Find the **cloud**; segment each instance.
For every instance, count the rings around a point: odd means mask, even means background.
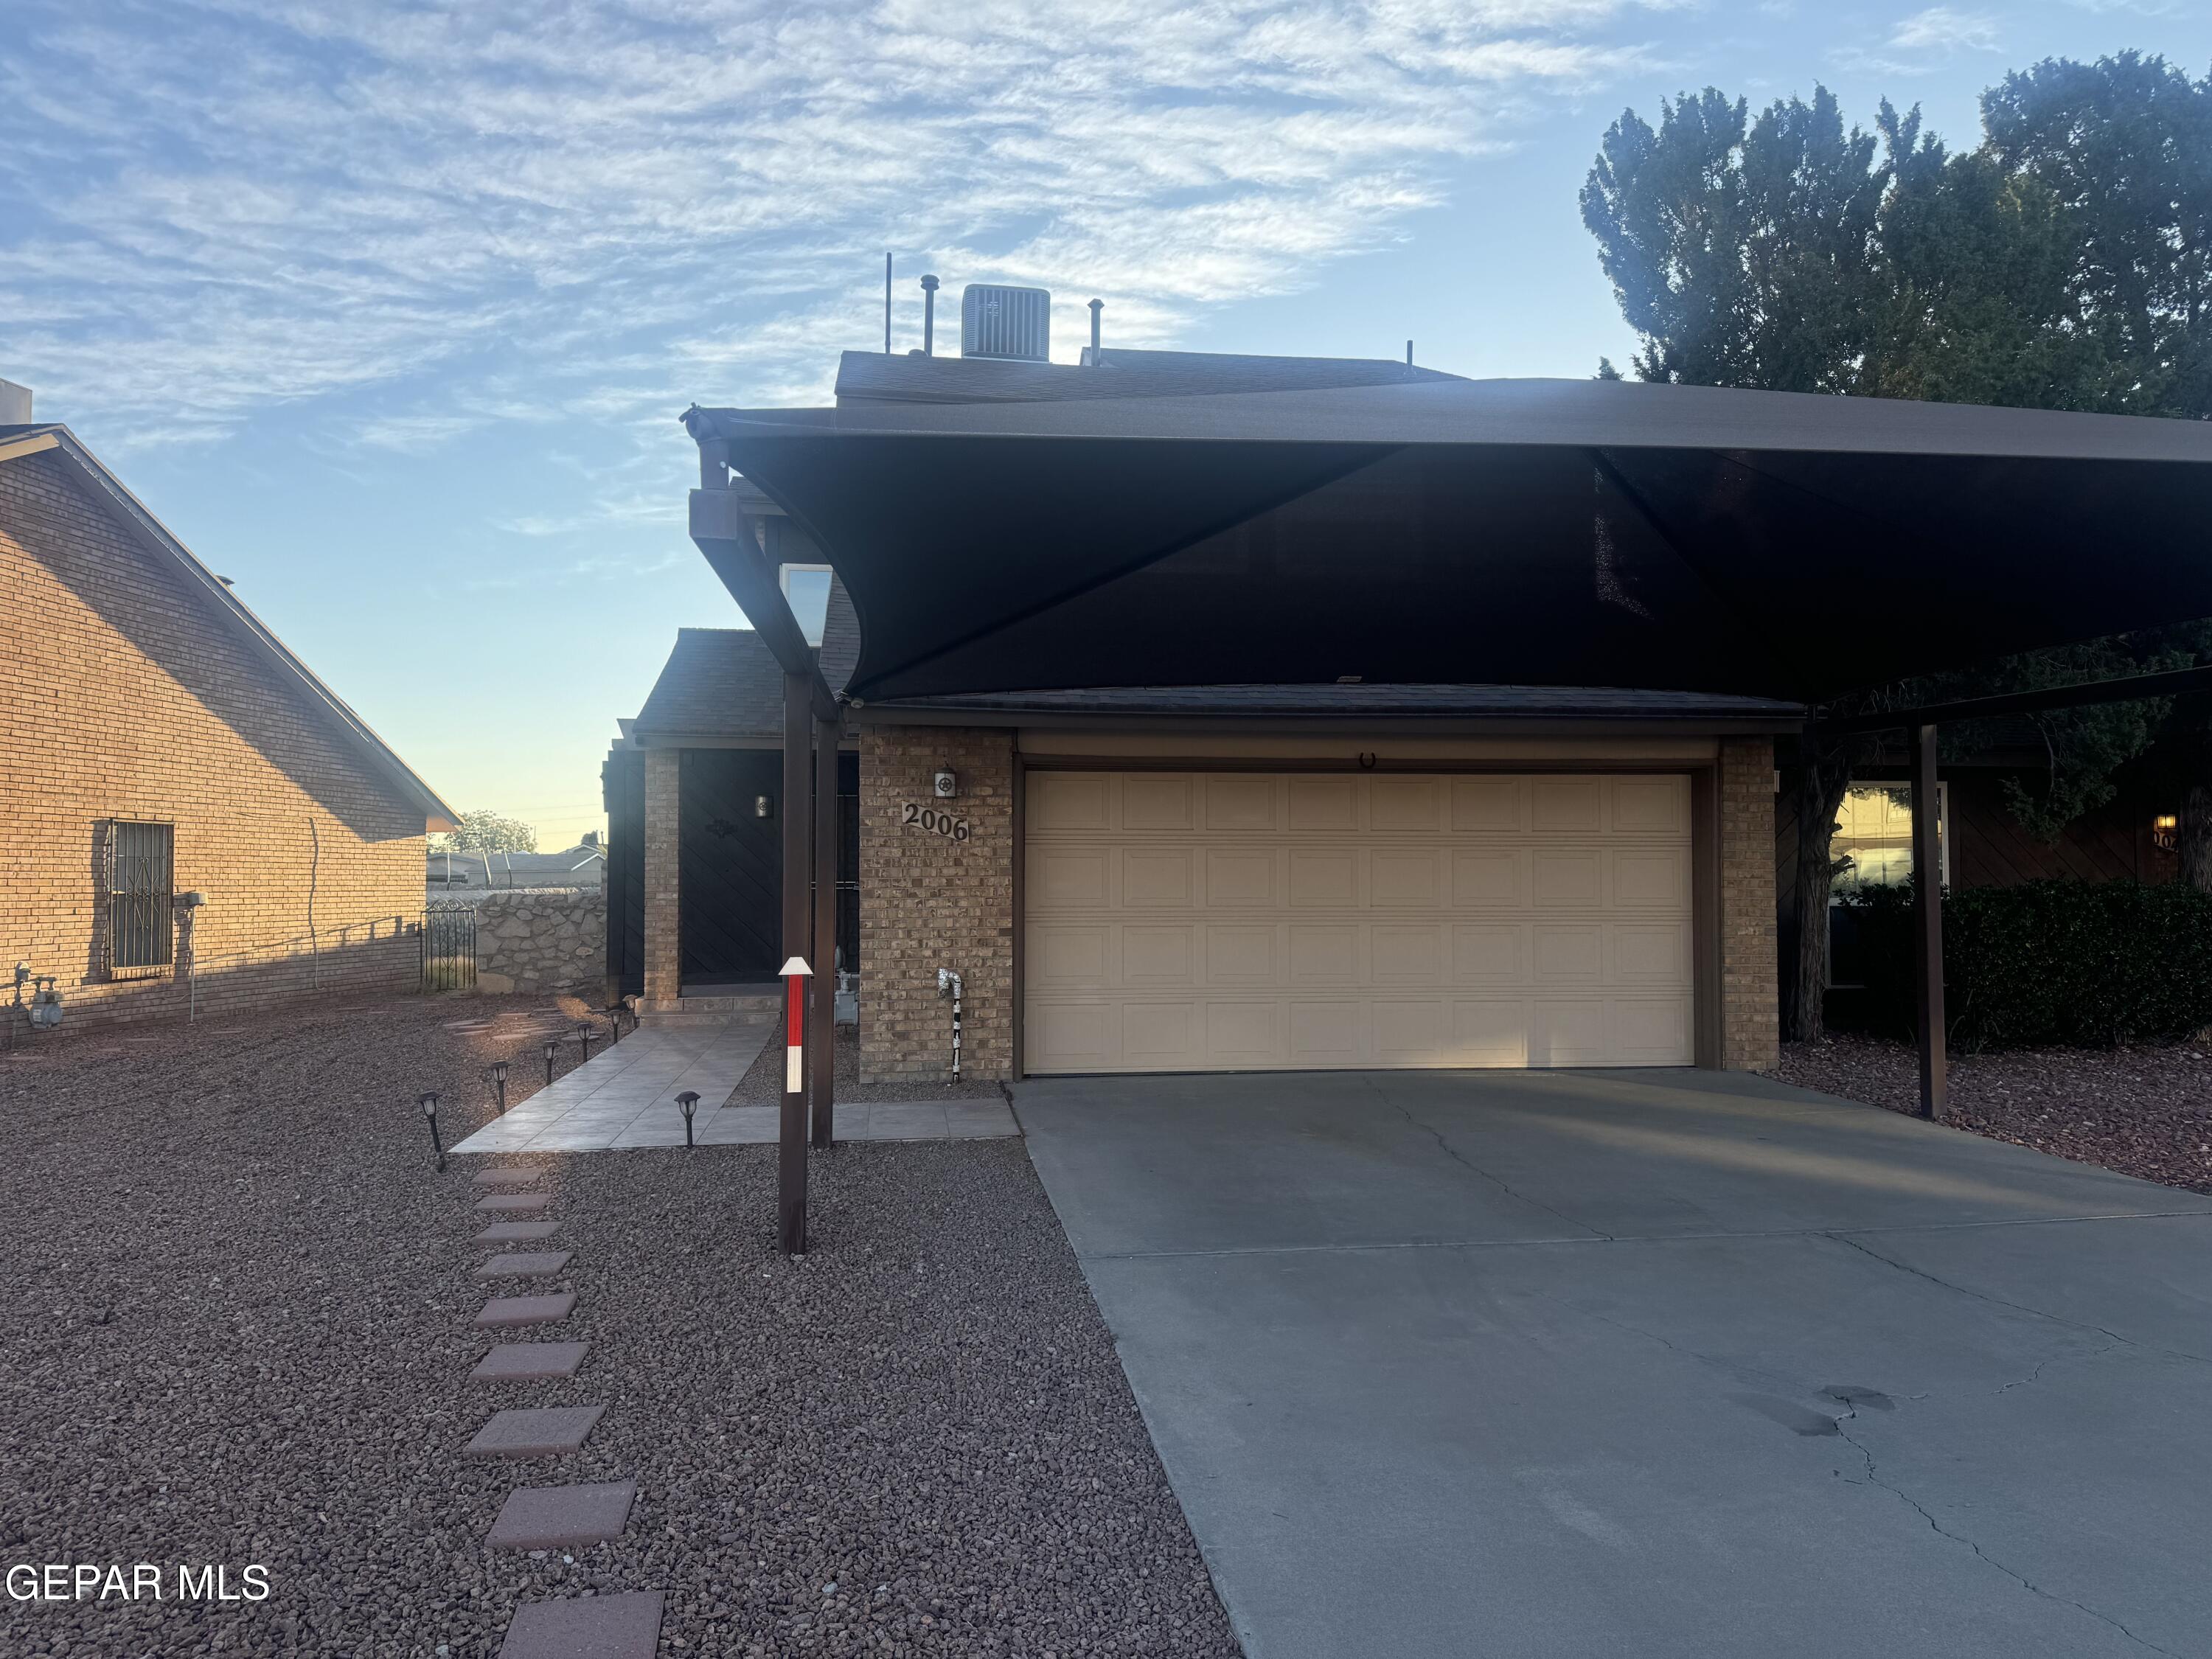
[[[1996,20],[1984,14],[1962,12],[1940,6],[1919,12],[1900,21],[1890,37],[1889,46],[1899,50],[1929,52],[1947,54],[1961,50],[1996,51],[1998,45]]]
[[[1443,203],[1451,166],[1503,145],[1531,99],[1580,95],[1644,62],[1642,48],[1593,37],[1636,13],[1629,0],[812,0],[779,9],[756,0],[435,0],[400,9],[325,0],[10,0],[11,50],[0,64],[0,309],[13,319],[10,368],[53,402],[161,424],[165,434],[221,436],[264,409],[409,389],[405,407],[349,423],[349,441],[416,454],[509,417],[663,422],[693,398],[757,402],[821,392],[836,348],[880,339],[880,250],[901,250],[900,334],[919,333],[912,276],[1024,282],[1105,298],[1117,340],[1167,343],[1211,306],[1305,285],[1326,263],[1388,244],[1413,212]]]

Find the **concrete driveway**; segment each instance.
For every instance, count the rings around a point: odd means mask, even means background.
[[[1755,1079],[1692,1073],[1426,1073],[1042,1080],[1016,1090],[1030,1151],[1109,1323],[1159,1450],[1251,1659],[1455,1656],[1795,1659],[2212,1654],[2212,1201]]]

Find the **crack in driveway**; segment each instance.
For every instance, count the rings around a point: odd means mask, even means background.
[[[1409,1109],[1386,1094],[1372,1078],[1362,1075],[1360,1081],[1377,1099],[1403,1117],[1407,1123],[1428,1134],[1444,1154],[1516,1201],[1537,1208],[1565,1224],[1588,1232],[1595,1240],[1613,1242],[1611,1235],[1592,1228],[1551,1206],[1517,1192],[1510,1184],[1462,1155],[1436,1127],[1415,1116]]]

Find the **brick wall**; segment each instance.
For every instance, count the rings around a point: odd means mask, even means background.
[[[1765,1070],[1779,1063],[1778,969],[1775,899],[1775,831],[1772,743],[1771,738],[1725,738],[1721,743],[1717,786],[1720,851],[1720,964],[1723,1000],[1723,1065],[1730,1070]]]
[[[681,898],[680,892],[681,751],[674,749],[647,749],[644,755],[644,932],[643,998],[648,1002],[673,1000],[681,996]]]
[[[860,730],[860,1066],[866,1082],[942,1080],[950,1074],[951,1010],[936,988],[939,969],[951,968],[963,975],[963,1072],[969,1078],[1005,1079],[1012,1074],[1014,787],[1012,734],[994,730],[862,726]],[[902,821],[903,802],[933,806],[932,775],[944,765],[958,774],[958,797],[945,805],[969,825],[966,841],[955,841]]]
[[[58,980],[65,1024],[181,1015],[185,1010],[185,941],[170,969],[110,971],[103,951],[106,903],[98,879],[106,820],[151,819],[174,825],[174,890],[206,895],[190,930],[199,1010],[221,1012],[316,990],[412,989],[417,982],[424,862],[423,817],[367,763],[334,722],[258,653],[183,572],[153,555],[88,495],[73,464],[51,453],[0,464],[0,587],[9,609],[0,625],[0,973],[21,961]]]

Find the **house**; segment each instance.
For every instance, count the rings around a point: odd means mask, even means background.
[[[762,632],[744,636],[749,672],[707,672],[702,646],[679,647],[649,702],[772,751],[808,726],[854,744],[860,1071],[873,1081],[981,1075],[1469,1066],[1767,1066],[1778,1053],[1781,757],[1813,706],[1846,691],[2018,650],[2212,611],[2212,579],[2173,566],[2171,531],[2198,513],[2206,441],[2185,423],[1594,381],[1470,381],[1403,363],[1101,349],[1074,366],[1020,353],[843,356],[832,410],[691,410],[703,486],[692,495],[692,537]],[[627,959],[690,961],[681,896],[652,872],[712,866],[712,848],[680,852],[649,805],[612,832],[645,873]],[[852,666],[804,664],[779,590],[832,559],[860,632]],[[1994,774],[1956,776],[1958,868],[2021,870],[2028,856],[1991,817]],[[1873,629],[1833,599],[1828,572],[1846,563],[1913,598],[1900,626]],[[1895,825],[1869,812],[1862,863],[1896,871]],[[2007,603],[1990,606],[1961,571],[2002,568]],[[2106,552],[2094,573],[2067,550],[2094,532]],[[2108,854],[2136,836],[2086,827]],[[963,990],[959,1048],[945,992]]]
[[[240,1009],[318,990],[413,989],[418,982],[425,832],[451,829],[454,815],[434,793],[63,425],[33,422],[27,393],[9,386],[0,399],[0,569],[10,600],[0,628],[0,677],[7,685],[7,753],[0,775],[10,833],[0,854],[0,950],[17,969],[19,1001],[48,977],[62,997],[65,1024]]]
[[[753,629],[684,628],[636,718],[624,720],[602,771],[609,826],[610,990],[613,996],[647,996],[645,946],[648,861],[645,830],[647,795],[661,805],[666,833],[656,848],[653,884],[667,904],[666,956],[678,963],[672,985],[653,984],[650,1000],[661,1001],[716,987],[757,987],[774,981],[784,957],[781,949],[782,745],[784,726],[782,671]],[[823,676],[841,687],[858,656],[858,629],[849,599],[824,567],[796,569],[801,619]],[[839,966],[848,974],[859,969],[857,884],[858,742],[848,738],[840,758]],[[781,535],[781,512],[756,490],[748,495],[754,512]]]
[[[605,884],[605,857],[593,834],[571,848],[547,853],[475,852],[430,847],[427,854],[427,886],[432,898],[467,897],[497,890],[596,890]]]

